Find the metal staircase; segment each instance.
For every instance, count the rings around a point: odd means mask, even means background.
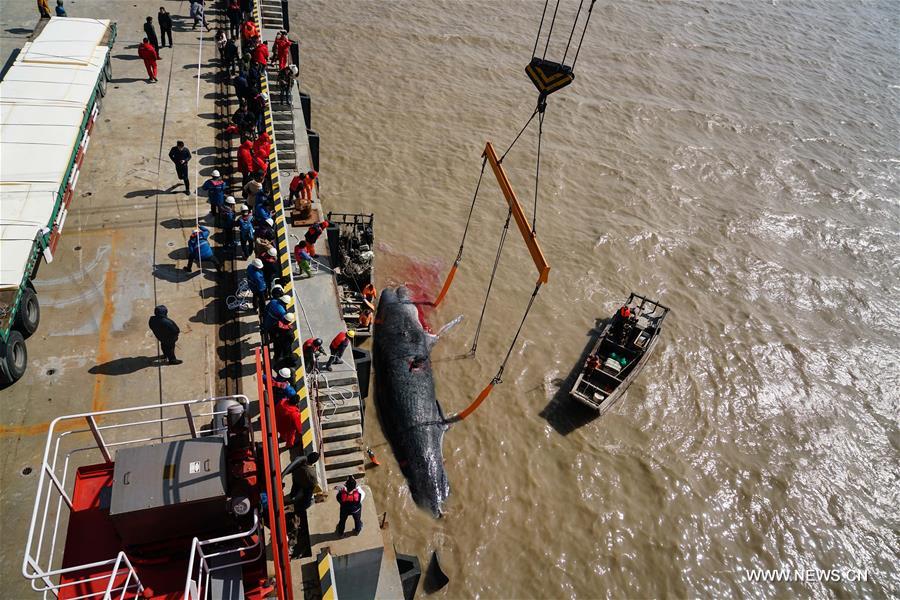
[[[321,372],[315,376],[318,389],[319,422],[322,432],[322,450],[327,484],[342,483],[351,474],[357,479],[365,478],[365,456],[362,439],[363,433],[363,405],[360,396],[356,372],[352,363],[337,364],[334,372]]]

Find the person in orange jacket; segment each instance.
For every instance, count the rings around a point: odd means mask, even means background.
[[[158,82],[157,76],[158,72],[157,61],[159,57],[157,50],[153,47],[148,38],[144,38],[138,49],[139,57],[143,60],[148,76],[148,82]]]
[[[253,151],[254,157],[259,157],[266,161],[268,161],[271,149],[271,139],[267,133],[263,131],[253,143]]]
[[[244,186],[248,182],[250,174],[253,170],[253,163],[254,163],[252,150],[253,148],[253,143],[248,139],[242,143],[238,150],[238,168],[242,174]]]
[[[259,30],[252,18],[248,18],[243,24],[241,28],[241,33],[242,51],[245,51],[249,46],[254,38],[259,37]]]
[[[302,193],[302,198],[306,200],[312,200],[312,192],[316,184],[318,173],[314,170],[310,170],[307,174],[305,181],[305,188]]]
[[[288,38],[286,32],[282,31],[277,36],[274,45],[275,57],[277,58],[279,65],[279,71],[284,70],[290,62],[290,54],[291,42]]]
[[[371,283],[369,283],[363,288],[362,292],[363,300],[370,305],[374,307],[374,305],[377,293],[375,286]]]

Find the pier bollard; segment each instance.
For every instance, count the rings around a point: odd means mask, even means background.
[[[320,139],[318,133],[311,129],[307,129],[308,140],[309,142],[310,159],[314,170],[318,172],[320,169],[319,159]]]

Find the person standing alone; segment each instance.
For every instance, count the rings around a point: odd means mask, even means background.
[[[190,195],[190,184],[188,170],[188,163],[192,156],[190,150],[185,146],[184,142],[179,140],[174,147],[171,148],[168,155],[175,165],[177,175],[180,180],[184,182],[185,186],[185,195]]]
[[[335,530],[336,535],[343,535],[347,518],[352,517],[354,521],[354,535],[358,535],[362,530],[363,526],[362,517],[362,503],[365,497],[365,491],[358,487],[355,479],[350,475],[344,485],[338,488],[336,498],[340,506],[339,522]]]
[[[142,44],[139,46],[138,51],[139,57],[143,60],[148,76],[148,82],[158,82],[157,76],[158,72],[157,61],[159,57],[156,50],[147,38],[143,38]]]
[[[153,23],[152,17],[148,16],[144,24],[144,28],[145,34],[151,45],[153,46],[157,53],[157,58],[159,58],[158,49],[159,51],[159,41],[157,37]]]
[[[161,46],[165,47],[166,38],[168,37],[168,44],[171,49],[173,47],[172,34],[172,23],[171,16],[164,7],[160,7],[157,19],[160,29],[160,35],[162,43]]]
[[[183,362],[175,357],[175,346],[179,336],[180,330],[177,324],[167,316],[168,312],[167,307],[163,305],[155,307],[154,316],[150,318],[148,324],[150,329],[159,343],[163,354],[169,364],[174,366]]]

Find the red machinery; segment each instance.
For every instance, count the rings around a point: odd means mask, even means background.
[[[276,597],[289,600],[293,597],[271,384],[263,385],[262,373],[269,372],[268,352],[256,350],[262,439],[255,441],[247,396],[230,396],[79,414],[56,418],[49,428],[23,564],[23,574],[39,593],[73,600],[90,598],[227,599]],[[268,544],[274,564],[274,578],[269,575],[266,559]]]

